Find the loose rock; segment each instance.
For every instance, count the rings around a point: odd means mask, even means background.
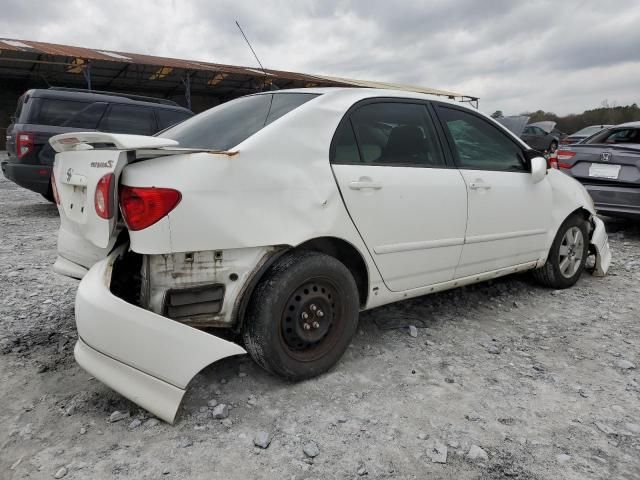
[[[409,335],[412,337],[416,338],[418,335],[418,331],[416,327],[412,325],[410,325],[409,328]]]
[[[268,447],[271,441],[271,436],[268,432],[264,431],[259,431],[255,436],[253,441],[255,446],[265,449]]]
[[[228,406],[225,404],[219,404],[212,410],[212,415],[214,419],[223,419],[228,417]]]
[[[316,443],[312,441],[306,443],[303,447],[303,451],[307,456],[311,458],[315,458],[320,452],[320,450]]]
[[[142,424],[141,420],[137,419],[135,419],[129,424],[128,428],[132,430],[137,428]]]
[[[193,440],[187,437],[185,437],[180,439],[179,439],[176,446],[178,447],[176,448],[187,448],[192,446],[193,444]]]
[[[490,345],[487,349],[488,353],[497,355],[501,353],[501,352],[500,348],[495,345]]]
[[[447,459],[447,448],[441,441],[433,439],[435,440],[430,441],[427,447],[427,455],[433,463],[446,463]]]
[[[58,470],[57,470],[54,476],[55,479],[60,479],[66,476],[68,472],[68,471],[66,467],[62,467]]]
[[[472,460],[478,460],[487,461],[488,459],[488,455],[483,449],[478,446],[474,445],[473,444],[470,448],[469,452],[467,453],[467,457]]]
[[[208,407],[213,408],[217,406],[218,402],[216,399],[212,399],[208,401],[207,404]]]
[[[144,423],[145,427],[154,427],[158,425],[159,425],[160,421],[156,418],[150,418]]]
[[[564,454],[560,454],[556,456],[558,463],[562,465],[566,463],[571,459],[570,455]]]
[[[634,369],[637,367],[633,363],[629,361],[624,359],[620,359],[615,362],[616,367],[621,368],[619,369],[626,370]]]
[[[130,417],[130,415],[129,411],[115,411],[110,415],[109,420],[109,422],[112,423],[118,422],[125,419]]]

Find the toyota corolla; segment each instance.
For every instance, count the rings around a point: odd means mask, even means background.
[[[236,99],[193,117],[155,137],[88,132],[59,135],[49,141],[57,152],[53,183],[61,221],[56,272],[82,279],[77,292],[75,313],[79,337],[74,353],[79,364],[95,377],[168,422],[172,423],[188,383],[202,368],[224,357],[246,353],[269,372],[294,381],[324,373],[338,362],[356,330],[359,312],[392,302],[529,270],[540,282],[552,288],[568,288],[578,280],[591,253],[593,273],[604,276],[610,261],[606,232],[587,192],[577,181],[556,170],[548,170],[545,159],[492,119],[459,103],[410,92],[364,89],[304,89],[258,94]]]

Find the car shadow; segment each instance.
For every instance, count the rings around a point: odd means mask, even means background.
[[[41,202],[17,205],[14,209],[14,213],[18,216],[48,218],[53,218],[58,216],[58,211],[55,203]]]

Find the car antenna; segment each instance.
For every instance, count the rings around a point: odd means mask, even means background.
[[[250,49],[252,53],[259,65],[265,77],[265,82],[263,88],[263,90],[267,83],[267,78],[269,74],[266,71],[258,57],[255,51],[251,45],[248,39],[240,25],[237,19],[235,22],[239,30]],[[278,87],[271,82],[270,87],[271,90],[278,90]]]

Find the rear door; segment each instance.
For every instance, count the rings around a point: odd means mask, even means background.
[[[342,121],[334,137],[331,150],[332,167],[346,206],[388,288],[393,291],[401,291],[452,280],[461,253],[467,218],[467,193],[460,172],[447,162],[426,104],[391,100],[376,100],[358,104]]]
[[[57,153],[53,171],[53,179],[59,202],[58,206],[61,222],[58,240],[58,253],[65,259],[82,266],[88,268],[107,254],[114,245],[118,235],[118,207],[117,188],[120,175],[123,169],[135,155],[136,149],[149,149],[178,145],[175,141],[163,138],[94,132],[92,133],[71,133],[59,135],[51,138],[51,144]],[[93,149],[92,145],[112,145],[112,148]],[[99,214],[100,210],[109,212],[108,216]],[[101,195],[96,195],[97,190],[101,190]]]
[[[455,277],[460,278],[537,260],[546,248],[547,233],[551,223],[551,186],[546,178],[534,184],[521,146],[505,132],[479,114],[453,106],[441,104],[437,108],[438,116],[446,132],[453,155],[466,184],[468,195],[468,219],[464,245],[460,262]]]

